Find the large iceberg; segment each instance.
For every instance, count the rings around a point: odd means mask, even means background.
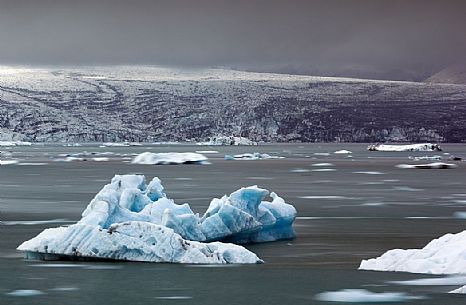
[[[93,199],[82,214],[82,219],[72,226],[47,229],[36,237],[19,245],[18,250],[26,252],[26,257],[32,258],[49,259],[76,258],[76,257],[161,262],[213,264],[220,263],[257,263],[261,260],[253,253],[238,245],[222,243],[227,242],[239,243],[262,242],[294,238],[295,234],[292,225],[296,216],[296,209],[274,193],[270,194],[272,201],[263,201],[269,192],[254,186],[239,189],[228,196],[213,199],[205,214],[201,217],[193,212],[188,204],[179,205],[167,197],[160,180],[156,177],[147,185],[143,175],[117,175]]]
[[[438,144],[426,143],[423,143],[419,144],[399,145],[377,144],[373,145],[369,145],[367,149],[370,151],[379,151],[392,152],[415,151],[442,151],[442,150]]]
[[[159,153],[145,152],[138,155],[133,159],[131,163],[136,164],[156,165],[160,164],[164,165],[171,164],[206,164],[208,159],[204,155],[197,153],[193,153],[189,152],[181,153],[172,152],[170,153]]]
[[[365,270],[386,271],[392,271],[418,273],[437,274],[451,274],[466,273],[466,231],[455,234],[447,234],[437,239],[433,240],[421,249],[410,249],[406,250],[400,249],[394,249],[387,252],[378,258],[363,260],[360,265],[359,269]]]

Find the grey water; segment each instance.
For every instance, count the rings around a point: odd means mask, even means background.
[[[408,301],[413,304],[465,304],[465,296],[445,293],[458,286],[409,286],[390,282],[435,276],[403,273],[357,271],[361,259],[375,257],[392,248],[419,248],[442,234],[460,232],[466,228],[466,220],[455,217],[455,212],[466,212],[466,162],[455,162],[459,168],[444,170],[397,169],[396,164],[417,162],[408,157],[440,155],[446,161],[450,154],[466,158],[466,145],[443,144],[444,152],[368,152],[365,144],[285,144],[231,147],[210,147],[191,145],[152,145],[133,147],[100,147],[91,144],[78,147],[64,147],[60,145],[35,145],[28,147],[0,148],[2,160],[10,158],[19,159],[19,164],[0,166],[0,296],[0,304],[219,304],[326,304],[314,298],[319,293],[344,289],[365,289],[375,292],[404,292],[424,299]],[[294,226],[298,237],[294,240],[251,245],[246,246],[264,260],[265,264],[241,266],[205,266],[118,262],[46,262],[25,260],[15,249],[22,242],[33,237],[46,228],[69,224],[79,219],[81,213],[93,197],[114,174],[142,173],[148,178],[161,177],[166,193],[178,203],[188,202],[196,212],[204,212],[213,197],[220,197],[243,186],[256,185],[275,192],[297,208],[298,216]],[[213,150],[218,152],[208,154],[210,165],[135,165],[128,162],[132,155],[146,151],[159,152],[177,152]],[[63,162],[53,161],[61,155],[84,152],[112,152],[108,162],[85,161]],[[223,156],[256,151],[286,157],[282,159],[248,161],[226,161]],[[340,149],[351,150],[351,154],[333,154]]]

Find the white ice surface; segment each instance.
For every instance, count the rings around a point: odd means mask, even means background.
[[[380,144],[372,145],[368,146],[368,150],[377,151],[384,151],[388,152],[389,151],[393,152],[412,151],[433,151],[440,150],[440,146],[438,144],[426,143],[422,143],[420,144],[398,145]]]
[[[131,163],[136,164],[156,165],[161,164],[184,164],[188,163],[201,164],[206,163],[208,159],[204,155],[197,153],[193,153],[189,152],[181,153],[174,152],[168,153],[159,153],[145,152],[138,155],[133,159]]]
[[[391,271],[433,274],[466,274],[466,231],[455,234],[447,234],[437,239],[433,240],[421,249],[410,249],[406,250],[400,249],[396,249],[390,250],[379,257],[362,261],[359,268],[360,270]]]

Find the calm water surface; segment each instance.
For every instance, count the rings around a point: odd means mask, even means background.
[[[7,148],[0,148],[3,156],[19,159],[21,164],[0,167],[0,250],[0,304],[219,304],[326,304],[314,298],[320,292],[352,288],[361,288],[376,292],[399,291],[427,298],[408,302],[412,304],[466,304],[466,297],[444,293],[457,286],[403,286],[386,283],[390,281],[430,277],[416,274],[356,271],[361,259],[378,256],[390,248],[420,248],[430,240],[448,232],[464,231],[466,220],[454,218],[454,212],[466,212],[466,162],[457,162],[459,168],[448,170],[410,170],[395,168],[398,163],[413,163],[409,156],[441,155],[446,160],[445,152],[466,158],[466,145],[443,145],[444,152],[422,153],[399,153],[367,152],[365,144],[287,144],[250,147],[209,147],[178,145],[100,148],[96,146],[64,147],[55,145]],[[293,240],[247,246],[267,263],[250,266],[198,266],[142,263],[82,263],[25,261],[15,249],[21,242],[35,236],[45,228],[67,224],[76,221],[93,196],[116,174],[139,173],[150,179],[154,176],[161,178],[169,197],[180,203],[188,202],[196,212],[203,213],[212,198],[228,194],[242,186],[257,185],[276,192],[297,208],[298,218],[295,223],[297,238]],[[212,164],[167,166],[133,165],[123,161],[132,154],[147,151],[159,152],[213,150],[219,153],[206,154]],[[84,152],[113,152],[109,162],[55,162],[60,154]],[[284,160],[224,161],[224,155],[256,151],[283,156]],[[16,290],[38,290],[41,295],[17,296],[9,294]],[[341,149],[352,150],[351,156],[332,153]]]

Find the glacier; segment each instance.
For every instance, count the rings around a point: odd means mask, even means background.
[[[264,201],[269,192],[256,186],[245,187],[221,198],[214,198],[202,217],[194,213],[187,203],[179,205],[167,197],[160,179],[155,177],[147,184],[144,175],[116,175],[92,200],[82,214],[82,218],[75,224],[65,227],[47,229],[32,239],[21,244],[17,249],[24,252],[27,258],[52,259],[81,258],[93,258],[140,261],[206,264],[237,263],[257,263],[262,262],[255,254],[237,244],[265,242],[283,239],[291,239],[296,236],[292,225],[296,216],[296,209],[274,193],[270,193],[271,201]]]
[[[208,158],[203,155],[199,153],[193,153],[189,152],[181,153],[174,152],[166,153],[158,153],[144,152],[134,157],[131,163],[135,164],[154,165],[163,165],[186,164],[207,164]]]
[[[359,269],[363,270],[386,271],[408,272],[415,273],[440,274],[462,274],[466,273],[466,231],[454,234],[447,234],[433,240],[421,249],[410,249],[406,250],[400,249],[395,249],[388,251],[380,257],[361,261]]]

